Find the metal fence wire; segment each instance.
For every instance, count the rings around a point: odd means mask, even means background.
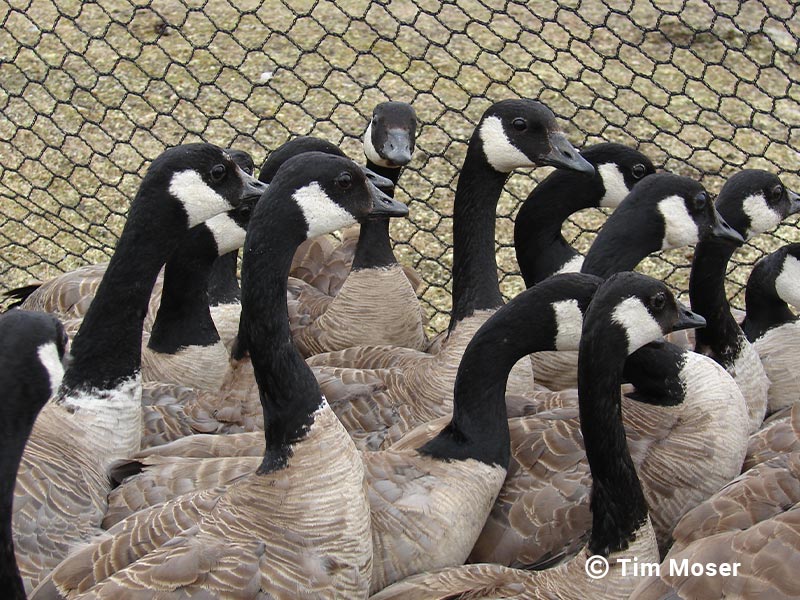
[[[167,147],[185,142],[206,141],[251,152],[258,165],[272,149],[297,134],[317,135],[340,144],[353,159],[362,160],[361,139],[374,105],[387,99],[411,102],[420,118],[416,155],[400,181],[398,197],[410,204],[410,217],[391,226],[399,259],[418,268],[425,282],[421,294],[435,331],[444,328],[449,305],[453,189],[470,134],[483,111],[494,101],[511,97],[534,97],[551,107],[575,146],[606,140],[637,145],[658,167],[699,179],[712,194],[718,192],[726,176],[744,167],[761,167],[779,174],[787,187],[800,192],[800,88],[798,3],[788,0],[609,0],[552,2],[400,0],[266,0],[158,0],[152,1],[0,0],[0,274],[0,292],[85,264],[109,259],[128,206],[148,163]],[[549,169],[513,174],[498,205],[497,238],[502,290],[511,297],[522,287],[512,248],[513,219],[520,202]],[[799,239],[794,222],[759,237],[736,254],[729,276],[729,293],[741,306],[741,287],[755,259],[782,244]],[[685,291],[691,248],[658,254],[640,268]],[[596,209],[578,214],[566,227],[568,238],[585,251],[605,215]]]

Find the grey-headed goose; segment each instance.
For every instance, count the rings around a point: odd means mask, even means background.
[[[26,447],[19,470],[15,492],[13,528],[16,553],[26,589],[30,589],[74,547],[95,534],[105,512],[110,482],[105,472],[111,462],[139,450],[141,434],[141,390],[140,365],[143,322],[157,274],[187,229],[260,193],[264,186],[238,168],[222,149],[206,144],[190,144],[167,150],[152,162],[130,207],[128,217],[105,275],[72,343],[72,359],[57,394],[43,407]]]
[[[517,570],[490,564],[472,564],[418,575],[390,586],[373,596],[374,600],[397,598],[408,600],[463,597],[467,598],[614,598],[625,597],[633,588],[637,579],[623,577],[618,559],[623,557],[643,561],[658,560],[658,550],[648,516],[648,507],[629,451],[620,415],[620,382],[625,357],[642,345],[680,327],[695,326],[703,321],[679,306],[665,285],[645,276],[631,273],[621,273],[610,278],[600,286],[587,312],[580,341],[580,371],[579,384],[581,423],[592,473],[592,528],[588,543],[578,556],[567,563],[542,572]],[[591,579],[587,574],[587,560],[592,554],[607,557],[611,567],[604,578]]]
[[[21,310],[13,310],[0,316],[0,388],[4,392],[0,406],[0,500],[0,585],[4,598],[11,600],[25,600],[26,594],[14,554],[12,534],[12,505],[14,498],[14,482],[24,447],[39,411],[58,388],[63,376],[67,337],[63,327],[54,316]]]
[[[410,574],[444,566],[462,564],[472,548],[505,477],[509,448],[504,389],[508,374],[515,363],[529,352],[561,346],[578,347],[577,331],[559,329],[560,307],[567,305],[585,309],[600,279],[578,273],[552,279],[518,296],[500,309],[480,328],[468,345],[456,376],[453,419],[438,436],[417,447],[363,453],[371,511],[374,552],[372,587],[373,592]],[[165,500],[186,489],[201,489],[233,481],[258,462],[256,436],[246,433],[217,439],[208,436],[203,440],[186,438],[138,455],[116,467],[120,474],[142,471],[111,493],[107,525],[152,503]]]
[[[563,169],[557,169],[538,184],[520,207],[514,222],[514,245],[520,272],[528,288],[555,273],[579,271],[584,258],[562,236],[562,225],[570,215],[580,210],[595,207],[616,208],[639,181],[656,170],[649,159],[640,152],[623,144],[611,143],[600,143],[581,148],[581,155],[595,167],[595,174],[589,174]]]
[[[728,370],[741,388],[749,408],[751,432],[757,430],[766,415],[769,382],[759,356],[731,314],[724,283],[728,261],[739,244],[723,240],[707,239],[696,246],[690,277],[689,290],[691,306],[706,317],[707,325],[695,332],[695,350],[712,357]],[[717,200],[717,209],[745,239],[775,227],[787,216],[800,210],[798,196],[786,189],[775,175],[761,170],[744,170],[733,175],[725,182]]]
[[[800,322],[791,308],[800,306],[800,244],[788,244],[763,258],[755,265],[749,277],[745,293],[746,313],[742,329],[760,358],[769,382],[767,413],[772,413],[800,402],[800,378],[798,374],[800,363]]]
[[[293,253],[302,240],[346,226],[376,211],[393,217],[407,214],[407,208],[384,195],[368,182],[359,168],[346,158],[308,152],[286,162],[255,209],[247,235],[242,264],[242,311],[240,332],[249,350],[261,395],[266,425],[266,446],[258,468],[226,488],[186,495],[133,516],[63,561],[42,588],[41,594],[58,591],[63,597],[89,591],[94,597],[155,596],[162,598],[200,596],[357,598],[367,594],[372,564],[372,547],[362,461],[349,437],[328,406],[307,366],[291,341],[286,304],[286,283]]]
[[[708,237],[732,238],[740,242],[742,238],[718,214],[709,195],[699,183],[689,178],[667,173],[658,173],[647,176],[639,182],[607,219],[585,257],[580,271],[604,277],[616,272],[633,269],[650,253],[696,243]],[[574,388],[576,383],[577,356],[574,352],[554,355],[533,356],[534,374],[537,382],[552,390]]]

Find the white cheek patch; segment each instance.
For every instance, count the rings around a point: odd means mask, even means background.
[[[781,272],[775,281],[776,292],[781,299],[797,308],[800,307],[800,261],[792,255],[787,254]]]
[[[552,307],[554,312],[557,332],[555,343],[555,349],[559,351],[572,350],[578,350],[582,331],[583,317],[577,299],[570,299],[552,303]]]
[[[389,162],[382,158],[375,147],[372,141],[372,121],[370,121],[364,136],[363,144],[364,148],[364,154],[368,160],[377,165],[387,167],[391,166]]]
[[[559,268],[556,274],[565,273],[575,273],[580,272],[584,261],[584,255],[576,255]]]
[[[243,246],[246,234],[246,230],[240,226],[226,213],[221,213],[204,222],[213,235],[217,246],[218,252],[220,256],[237,249]]]
[[[353,215],[337,204],[327,195],[318,183],[314,182],[297,190],[293,195],[293,199],[301,209],[308,225],[307,237],[310,238],[332,232],[355,223],[356,219]]]
[[[754,194],[744,199],[742,205],[744,213],[748,216],[750,223],[746,233],[748,240],[751,236],[768,231],[778,226],[782,219],[780,214],[768,206],[765,197],[761,194]]]
[[[39,360],[46,370],[49,376],[50,392],[51,397],[56,392],[60,385],[64,374],[64,369],[60,359],[58,353],[55,343],[51,342],[38,347],[37,353]]]
[[[234,208],[229,202],[204,182],[199,173],[194,170],[186,170],[173,175],[170,182],[169,191],[182,204],[187,215],[190,228],[216,215]]]
[[[501,120],[495,116],[490,116],[483,120],[480,131],[480,136],[486,157],[490,165],[499,172],[507,173],[517,168],[536,166],[527,156],[511,143],[504,131]]]
[[[676,195],[665,198],[658,203],[658,209],[662,216],[665,226],[664,238],[662,242],[662,250],[681,247],[699,242],[699,232],[697,224],[689,213],[683,198]]]
[[[663,333],[659,324],[638,298],[629,297],[616,306],[612,315],[612,321],[622,326],[628,340],[628,355],[646,344],[662,337]]]
[[[597,165],[597,170],[601,177],[605,191],[605,193],[599,204],[601,207],[616,208],[628,194],[630,191],[625,182],[624,177],[617,164],[612,163]]]

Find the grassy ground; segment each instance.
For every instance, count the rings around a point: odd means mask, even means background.
[[[436,331],[447,323],[453,188],[470,133],[486,106],[498,99],[521,96],[537,98],[551,106],[576,146],[606,139],[635,144],[663,168],[699,179],[716,193],[727,175],[747,165],[779,172],[787,186],[800,191],[797,150],[800,113],[797,6],[778,0],[739,2],[665,1],[545,2],[327,1],[210,2],[206,3],[51,0],[0,2],[0,156],[0,271],[5,289],[82,264],[106,259],[123,222],[128,201],[149,161],[170,145],[199,140],[250,150],[258,163],[279,144],[298,134],[316,134],[340,144],[350,156],[361,161],[360,140],[373,106],[386,98],[413,102],[421,122],[416,156],[401,182],[400,197],[411,205],[410,218],[391,227],[400,259],[418,268],[427,284],[422,294]],[[512,297],[521,287],[511,246],[514,216],[519,203],[548,169],[512,175],[498,207],[498,257],[504,293]],[[792,224],[738,252],[729,290],[735,295],[754,259],[786,240],[799,239]],[[651,260],[641,268],[685,290],[691,251],[683,249]],[[585,211],[566,226],[567,235],[585,250],[605,216],[599,211]]]

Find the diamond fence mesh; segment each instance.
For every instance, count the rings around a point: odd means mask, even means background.
[[[744,167],[762,167],[779,174],[789,189],[800,190],[800,123],[799,8],[794,1],[610,0],[556,2],[355,0],[239,1],[32,0],[0,2],[0,216],[0,292],[88,263],[109,259],[129,203],[149,162],[168,146],[199,140],[247,150],[260,165],[270,150],[299,133],[317,135],[340,144],[353,159],[363,160],[360,141],[375,103],[390,99],[411,102],[421,120],[414,160],[401,178],[398,197],[410,204],[410,217],[391,226],[399,259],[416,267],[425,281],[421,294],[435,331],[445,328],[449,304],[453,188],[470,133],[488,104],[507,97],[534,97],[553,109],[575,146],[606,140],[636,145],[661,168],[697,178],[714,194],[728,175]],[[520,203],[549,169],[511,176],[498,207],[497,238],[502,290],[511,297],[522,287],[512,248],[513,218]],[[741,306],[741,287],[753,262],[765,252],[800,238],[793,222],[748,244],[735,255],[729,275],[729,294]],[[678,292],[686,289],[691,248],[658,254],[639,268],[667,280]],[[565,226],[568,238],[585,251],[605,217],[598,209],[580,213]]]

